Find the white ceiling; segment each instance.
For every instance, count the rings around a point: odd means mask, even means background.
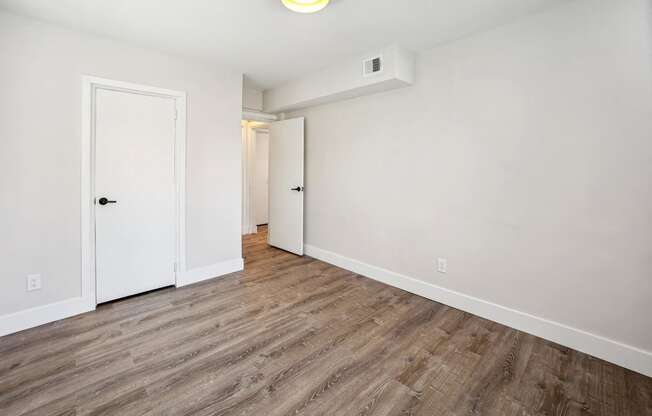
[[[301,15],[286,10],[279,0],[0,0],[0,8],[83,31],[104,35],[133,44],[232,67],[245,73],[248,79],[263,88],[270,88],[308,72],[328,66],[334,60],[355,56],[394,42],[419,52],[444,42],[503,24],[567,0],[333,0],[328,8],[314,15]]]

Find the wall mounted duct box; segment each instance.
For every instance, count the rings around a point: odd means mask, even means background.
[[[264,111],[268,113],[279,113],[329,103],[404,87],[411,85],[415,82],[415,55],[411,52],[396,45],[392,45],[380,50],[365,55],[355,59],[346,60],[322,70],[302,77],[278,87],[265,91],[263,101]]]

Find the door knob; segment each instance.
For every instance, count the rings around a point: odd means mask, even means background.
[[[301,192],[305,189],[304,188],[299,186],[295,188],[291,188],[290,190],[300,192]]]
[[[117,201],[107,199],[106,197],[103,197],[98,200],[98,203],[103,206],[109,204],[117,203]]]

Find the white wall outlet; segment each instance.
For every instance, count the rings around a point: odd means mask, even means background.
[[[39,274],[36,274],[32,275],[28,275],[27,278],[27,291],[30,291],[39,290],[42,288],[42,284],[41,275]]]
[[[440,273],[447,273],[447,259],[442,258],[438,258],[437,261],[437,271]]]

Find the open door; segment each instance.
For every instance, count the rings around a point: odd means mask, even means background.
[[[304,160],[304,117],[270,123],[269,156],[269,213],[268,244],[298,255],[303,255]]]

